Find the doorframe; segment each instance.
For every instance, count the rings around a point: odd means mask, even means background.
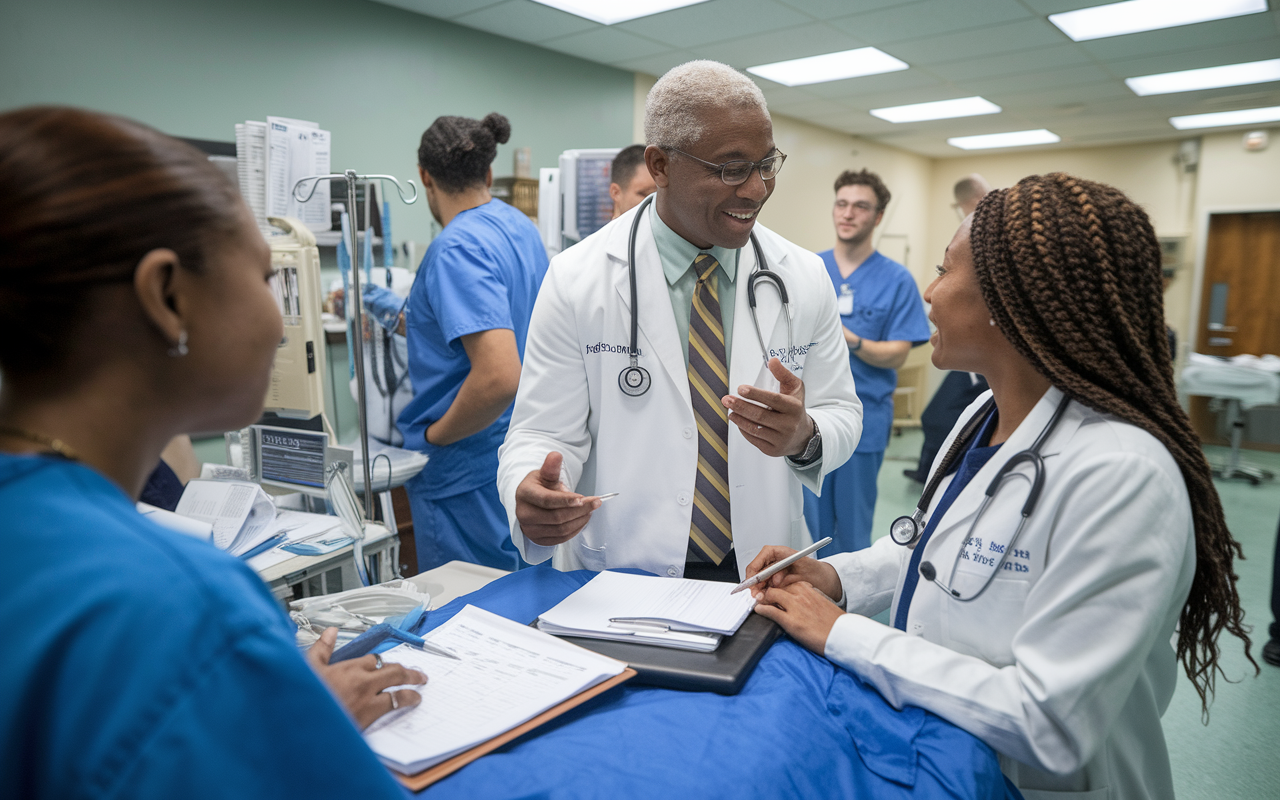
[[[1206,260],[1210,218],[1214,214],[1257,213],[1280,212],[1280,204],[1271,203],[1258,205],[1237,205],[1209,206],[1200,210],[1196,225],[1196,254],[1193,269],[1193,289],[1191,299],[1187,354],[1195,352],[1198,344],[1199,328],[1202,300],[1203,279],[1206,268]]]

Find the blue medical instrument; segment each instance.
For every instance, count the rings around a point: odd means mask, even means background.
[[[929,561],[923,561],[919,567],[920,576],[942,588],[952,598],[965,602],[972,601],[982,594],[1000,571],[1030,516],[1034,512],[1044,485],[1044,462],[1039,450],[1055,429],[1071,400],[1064,396],[1047,424],[1030,448],[1016,453],[1001,467],[987,487],[984,498],[954,561],[951,573],[951,581],[980,520],[1006,478],[1015,476],[1014,469],[1023,464],[1032,465],[1031,489],[1022,509],[1019,523],[994,568],[978,591],[969,596],[963,596],[956,590],[938,580],[937,570]],[[923,528],[924,516],[940,483],[950,472],[957,459],[967,452],[974,437],[996,410],[993,399],[989,399],[960,432],[927,486],[911,516],[900,516],[891,524],[890,535],[895,543],[905,546],[913,546],[919,541]]]
[[[631,304],[631,324],[629,353],[630,365],[619,374],[619,386],[623,393],[632,396],[640,396],[647,392],[651,384],[649,371],[638,365],[638,298],[635,265],[635,249],[637,232],[643,215],[654,199],[651,195],[642,202],[631,224],[628,246],[628,262]],[[781,276],[769,268],[760,245],[753,230],[750,237],[756,258],[756,268],[747,279],[747,293],[749,310],[765,362],[769,361],[769,351],[765,344],[757,318],[756,282],[763,281],[772,284],[779,296],[787,323],[788,337],[788,347],[785,360],[794,359],[795,352],[788,294]]]

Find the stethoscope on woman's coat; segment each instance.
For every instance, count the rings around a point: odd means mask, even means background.
[[[635,248],[638,229],[643,215],[653,200],[652,194],[642,202],[631,224],[628,246],[628,260],[631,306],[631,322],[629,356],[631,364],[619,374],[619,385],[622,392],[630,396],[640,396],[647,392],[651,384],[649,372],[638,365],[638,309]],[[768,362],[768,351],[761,333],[756,312],[755,284],[762,280],[772,284],[778,292],[787,323],[788,337],[788,356],[795,352],[788,294],[782,278],[769,268],[753,230],[749,236],[754,249],[757,267],[748,278],[747,285],[748,304],[752,320],[766,363]]]
[[[943,589],[949,597],[965,602],[974,600],[983,593],[1003,567],[1030,515],[1034,512],[1044,484],[1044,462],[1039,450],[1056,428],[1071,400],[1064,395],[1050,420],[1029,449],[1016,453],[1000,469],[989,484],[977,513],[955,558],[949,580],[953,582],[961,559],[967,550],[977,525],[1005,479],[1017,475],[1011,471],[1023,463],[1032,465],[1031,489],[1023,508],[1018,526],[1001,554],[1000,559],[977,592],[967,597],[938,579],[936,568],[928,561],[920,562],[919,571],[921,576]],[[915,545],[921,537],[924,516],[940,483],[949,473],[956,460],[966,452],[974,437],[995,411],[994,399],[989,399],[960,432],[930,481],[911,515],[899,517],[891,524],[890,535],[895,543],[905,546]]]

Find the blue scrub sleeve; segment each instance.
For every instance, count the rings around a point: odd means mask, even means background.
[[[456,244],[447,248],[435,259],[427,279],[427,298],[438,321],[440,330],[451,344],[461,337],[473,333],[495,329],[514,329],[511,312],[511,304],[507,282],[495,266],[498,259],[478,248],[464,244]]]
[[[913,280],[906,276],[898,286],[895,291],[884,341],[910,341],[914,347],[923,344],[929,340],[931,334],[922,298]]]
[[[404,798],[405,792],[368,748],[358,731],[313,672],[278,632],[259,629],[230,637],[207,651],[208,660],[184,673],[189,683],[171,689],[173,696],[160,704],[146,743],[138,745],[138,756],[110,796],[119,797],[306,797],[310,800],[329,798]]]

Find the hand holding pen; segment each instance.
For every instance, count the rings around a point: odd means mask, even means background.
[[[554,546],[570,540],[585,527],[594,511],[617,493],[599,496],[584,496],[569,489],[561,480],[562,454],[553,450],[547,455],[541,468],[530,472],[518,485],[515,495],[515,515],[525,536],[532,542],[541,546]]]
[[[838,575],[833,566],[812,558],[802,556],[751,587],[752,595],[759,599],[766,588],[779,588],[801,581],[808,582],[828,596],[833,601],[838,601],[843,592]],[[771,545],[764,547],[746,569],[747,582],[776,564],[797,554],[792,548]]]

